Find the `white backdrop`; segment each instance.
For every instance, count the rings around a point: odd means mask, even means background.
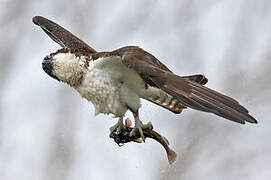
[[[135,180],[140,179],[183,179],[196,179],[271,180],[271,130],[270,114],[271,104],[271,66],[270,62],[271,54],[271,1],[265,0],[256,1],[248,0],[221,0],[193,1],[189,0],[171,1],[154,0],[98,1],[68,1],[0,0],[0,135],[0,180],[38,180],[117,179]],[[210,114],[187,110],[181,115],[176,115],[143,100],[140,118],[145,122],[152,121],[156,130],[168,138],[172,147],[178,154],[177,162],[170,166],[167,161],[164,150],[158,143],[148,139],[145,144],[128,144],[119,148],[109,136],[108,128],[114,124],[116,120],[104,115],[95,116],[92,104],[81,98],[78,93],[65,84],[59,83],[44,73],[41,67],[42,59],[48,54],[60,48],[39,28],[33,24],[31,18],[36,15],[42,15],[62,25],[88,43],[97,50],[112,50],[127,45],[137,45],[152,53],[177,74],[184,75],[202,73],[209,78],[208,86],[238,99],[260,123],[256,125],[240,125]]]

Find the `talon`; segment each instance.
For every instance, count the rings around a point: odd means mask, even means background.
[[[144,129],[151,130],[153,129],[153,126],[151,122],[150,121],[145,125],[143,126],[145,126]]]
[[[139,131],[140,137],[143,141],[144,143],[145,141],[145,137],[143,132],[142,127],[136,127],[135,125],[134,129],[130,132],[130,137],[136,136]],[[138,137],[137,139],[139,139]]]
[[[121,117],[118,122],[114,125],[111,127],[110,128],[110,135],[109,135],[111,138],[114,133],[119,134],[124,130],[122,129],[126,129],[124,127],[123,120]]]
[[[140,120],[136,118],[135,121],[135,125],[134,129],[130,132],[130,137],[135,136],[136,136],[139,131],[140,136],[143,141],[144,143],[146,138],[144,135],[143,129],[144,130],[152,129],[153,127],[150,121],[148,124],[143,124]]]
[[[144,135],[142,127],[141,127],[138,129],[142,140],[143,140],[144,143],[146,138]]]

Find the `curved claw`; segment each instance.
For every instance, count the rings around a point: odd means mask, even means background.
[[[135,136],[137,134],[137,130],[139,132],[140,136],[143,141],[144,143],[146,138],[143,131],[144,130],[153,129],[153,127],[150,121],[148,124],[143,124],[137,117],[135,120],[135,126],[131,132],[130,133],[130,137]]]
[[[146,139],[144,135],[143,130],[141,126],[135,126],[133,130],[131,131],[130,136],[131,137],[136,135],[138,130],[140,135],[140,136],[143,141],[144,142],[145,142],[145,138]]]
[[[111,138],[112,134],[116,132],[118,134],[120,134],[121,133],[123,129],[125,129],[123,122],[123,118],[120,118],[116,124],[111,127],[110,128],[110,136]]]

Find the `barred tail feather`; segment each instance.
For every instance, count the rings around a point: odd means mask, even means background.
[[[151,78],[152,80],[157,86],[177,100],[185,106],[198,110],[206,112],[210,112],[230,120],[233,121],[244,124],[246,122],[257,123],[257,120],[248,114],[248,110],[242,106],[235,100],[216,91],[210,89],[197,83],[191,81],[187,81],[187,80],[183,78],[173,74],[166,73]]]
[[[154,95],[149,97],[145,97],[145,99],[164,108],[168,109],[168,110],[173,112],[174,113],[178,114],[182,112],[182,110],[186,108],[186,107],[181,104],[181,103],[177,101],[179,100],[174,99],[172,96],[168,95],[165,93],[166,94],[162,96],[156,95]]]

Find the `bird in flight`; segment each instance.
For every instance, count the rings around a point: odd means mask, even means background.
[[[176,75],[170,70],[153,55],[136,46],[126,46],[113,51],[98,52],[68,31],[59,25],[41,16],[37,16],[33,18],[33,22],[40,27],[48,36],[63,48],[45,57],[42,63],[42,67],[47,74],[57,80],[68,84],[80,93],[81,96],[94,104],[96,114],[102,113],[107,114],[112,114],[120,120],[109,130],[112,132],[124,128],[123,121],[123,117],[129,109],[133,114],[135,122],[135,127],[131,132],[131,136],[139,132],[143,140],[145,139],[143,131],[152,124],[144,124],[139,118],[140,98],[145,99],[177,114],[181,113],[183,109],[188,108],[215,114],[229,120],[243,124],[246,122],[253,123],[257,123],[257,120],[251,116],[246,108],[245,108],[232,98],[204,86],[208,80],[205,76],[201,75],[183,76]]]

